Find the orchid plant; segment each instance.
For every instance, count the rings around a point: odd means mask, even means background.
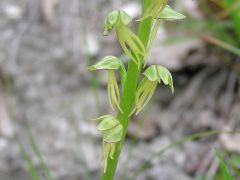
[[[169,6],[167,4],[168,0],[142,0],[142,17],[135,21],[140,23],[139,24],[138,34],[135,34],[128,26],[133,20],[126,12],[119,10],[115,10],[108,14],[105,20],[104,29],[104,35],[108,35],[111,30],[115,30],[119,43],[123,51],[130,59],[127,70],[121,60],[114,56],[107,56],[94,65],[88,68],[91,70],[106,70],[108,74],[108,95],[110,104],[113,110],[118,110],[117,118],[111,115],[104,115],[95,119],[99,124],[97,128],[102,134],[103,138],[103,147],[104,171],[102,179],[105,180],[113,180],[116,170],[120,153],[124,143],[129,119],[133,113],[139,114],[153,96],[158,84],[162,82],[171,88],[172,93],[174,92],[173,79],[170,72],[165,67],[158,65],[152,65],[145,70],[144,71],[149,50],[155,38],[161,21],[164,20],[176,20],[185,18],[185,16],[175,11]],[[119,72],[121,87],[121,92],[119,89],[116,73]]]

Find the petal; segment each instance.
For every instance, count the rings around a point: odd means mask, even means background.
[[[111,129],[107,131],[104,131],[103,134],[103,141],[109,143],[115,143],[121,141],[122,136],[123,132],[123,129],[121,124],[118,125]]]
[[[117,10],[115,10],[113,11],[107,15],[107,20],[110,25],[115,26],[115,25],[117,22],[119,18],[119,11]]]
[[[109,115],[104,115],[97,118],[91,120],[100,121],[101,122],[103,120],[107,118],[115,118],[113,116]]]
[[[164,67],[159,65],[158,64],[157,69],[158,73],[160,77],[164,83],[165,85],[169,85],[169,76],[171,76],[171,73],[168,71],[169,70]]]
[[[120,16],[122,24],[126,26],[132,21],[132,18],[124,11],[120,11]]]
[[[108,158],[110,151],[110,145],[109,144],[104,142],[103,144],[104,156],[103,154],[104,158],[104,173],[105,173],[107,168]]]
[[[96,64],[89,67],[89,70],[112,70],[119,69],[120,65],[120,61],[117,57],[113,56],[106,56],[97,63]]]
[[[120,123],[118,120],[113,117],[108,117],[101,121],[97,128],[97,130],[101,131],[105,131],[115,127],[116,126]]]
[[[111,146],[110,155],[109,155],[111,159],[115,159],[114,158],[113,156],[114,156],[116,144],[115,143],[111,143],[110,146]]]
[[[187,18],[183,15],[179,13],[174,10],[169,6],[168,5],[162,10],[164,11],[162,11],[157,15],[156,19],[169,20],[169,21],[174,20],[179,20]]]
[[[158,67],[158,71],[159,75],[163,81],[165,85],[169,85],[171,89],[172,93],[174,93],[174,89],[172,76],[168,69],[167,69],[164,67],[159,65]]]
[[[143,74],[146,76],[149,81],[156,81],[160,82],[160,79],[161,81],[159,74],[157,66],[158,67],[157,65],[152,65],[148,68],[147,68]]]

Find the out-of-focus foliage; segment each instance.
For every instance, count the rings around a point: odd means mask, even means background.
[[[225,180],[233,180],[233,178],[229,171],[228,166],[224,160],[221,154],[218,150],[219,149],[215,149],[216,156],[217,156],[220,162],[221,174],[222,172],[223,178]]]
[[[199,1],[199,8],[203,14],[202,18],[191,17],[191,15],[188,15],[188,21],[181,23],[180,27],[190,32],[194,35],[196,35],[208,43],[213,44],[235,54],[240,56],[240,1],[230,0],[205,0],[203,1]]]

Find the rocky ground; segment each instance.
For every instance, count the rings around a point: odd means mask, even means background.
[[[26,170],[26,163],[22,160],[19,145],[14,138],[17,137],[27,150],[35,166],[40,169],[40,163],[34,154],[28,136],[26,124],[29,124],[44,159],[55,179],[61,180],[94,179],[99,179],[102,169],[102,154],[100,134],[96,130],[96,124],[89,120],[99,114],[112,113],[107,101],[106,88],[106,78],[103,74],[94,75],[87,71],[88,65],[105,55],[109,54],[120,55],[121,51],[114,36],[102,37],[102,23],[107,12],[116,7],[123,7],[133,15],[138,15],[140,10],[138,2],[130,3],[123,1],[97,0],[99,1],[90,0],[82,2],[77,0],[68,1],[60,0],[43,1],[27,0],[1,0],[0,5],[0,130],[0,180],[24,180],[31,179]],[[210,51],[208,46],[196,39],[167,45],[160,44],[164,38],[171,36],[163,27],[159,33],[159,38],[150,54],[149,63],[159,63],[169,68],[173,73],[176,91],[173,97],[167,88],[159,87],[156,93],[156,97],[144,112],[138,117],[134,117],[130,124],[127,142],[122,154],[116,179],[128,179],[133,176],[139,165],[173,141],[191,134],[208,130],[237,130],[240,126],[240,105],[237,90],[239,80],[236,73],[219,61],[215,51]],[[214,153],[214,146],[230,151],[240,152],[239,135],[222,134],[192,141],[171,149],[161,156],[155,156],[145,170],[140,173],[137,179],[167,180],[191,180],[205,174],[210,180],[218,167],[218,162]],[[184,5],[185,9],[195,7],[191,5]]]

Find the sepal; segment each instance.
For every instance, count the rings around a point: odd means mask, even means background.
[[[185,16],[184,15],[177,12],[169,6],[167,5],[156,17],[156,19],[166,20],[170,21],[177,20],[185,19],[187,17]]]
[[[112,115],[104,115],[106,116],[101,117],[100,121],[101,121],[97,127],[97,130],[100,131],[106,131],[111,129],[119,124],[119,121],[111,116]]]
[[[105,20],[104,29],[104,33],[102,34],[107,35],[108,35],[108,32],[114,28],[115,28],[120,25],[122,25],[127,26],[132,20],[132,19],[125,11],[115,10],[113,11],[107,15],[106,19]]]
[[[147,68],[143,74],[149,79],[147,80],[154,81],[158,81],[160,83],[162,80],[164,84],[170,86],[170,87],[172,91],[173,94],[174,92],[173,81],[172,76],[168,69],[162,66],[158,65],[152,65],[148,68]]]
[[[107,56],[105,57],[97,63],[96,64],[89,67],[89,70],[93,70],[91,71],[98,70],[114,70],[119,69],[121,62],[117,57],[113,56]]]

